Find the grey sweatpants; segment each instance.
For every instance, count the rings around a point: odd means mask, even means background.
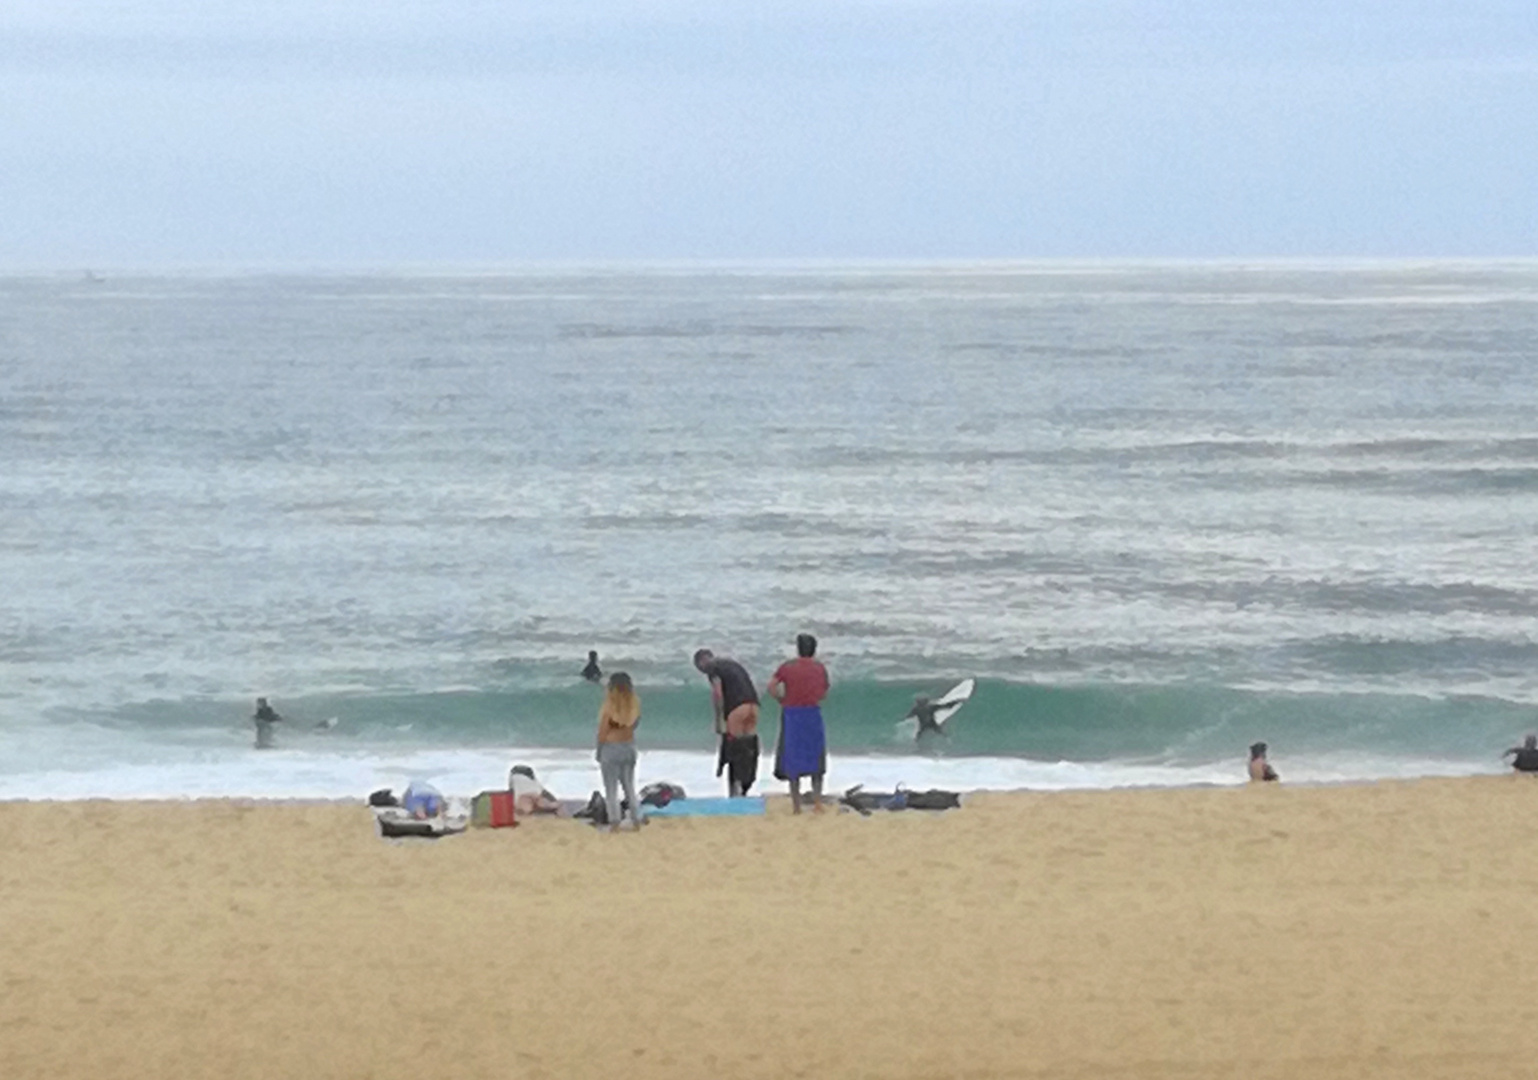
[[[635,772],[637,753],[633,742],[618,743],[600,743],[597,750],[597,757],[605,790],[606,805],[609,823],[614,826],[620,823],[620,807],[617,790],[621,785],[629,804],[631,817],[635,824],[640,825],[639,804],[635,787]]]

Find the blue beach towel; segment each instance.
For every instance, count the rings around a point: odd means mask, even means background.
[[[785,706],[782,711],[781,738],[776,761],[775,774],[777,778],[784,779],[822,775],[826,769],[825,728],[820,706]]]
[[[761,797],[730,798],[718,797],[714,798],[694,798],[674,799],[665,806],[645,808],[645,814],[649,817],[720,816],[762,816],[765,812],[765,800]]]

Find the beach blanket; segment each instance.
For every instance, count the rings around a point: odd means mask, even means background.
[[[417,818],[404,808],[388,807],[376,809],[375,814],[381,836],[388,838],[437,838],[465,831],[469,824],[469,814],[453,807],[441,815],[425,818]]]
[[[648,818],[696,816],[755,816],[765,814],[765,799],[761,797],[730,798],[717,797],[713,798],[692,798],[676,799],[663,806],[646,808],[645,814]]]

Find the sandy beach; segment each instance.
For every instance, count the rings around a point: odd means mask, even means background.
[[[1538,1054],[1538,968],[1529,957],[1538,922],[1538,854],[1525,835],[1538,810],[1538,782],[1505,776],[1349,786],[978,794],[957,812],[790,817],[782,803],[765,819],[659,820],[638,834],[610,835],[554,819],[431,842],[383,842],[364,806],[237,802],[0,804],[0,1073],[12,1077],[531,1077],[1513,1077]]]

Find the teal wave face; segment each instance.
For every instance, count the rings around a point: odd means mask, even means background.
[[[1538,719],[1530,707],[1491,698],[1462,697],[1438,699],[1411,695],[1275,693],[1212,687],[1098,684],[1064,687],[985,680],[948,725],[948,735],[916,741],[911,726],[902,724],[916,694],[939,694],[948,685],[866,680],[836,683],[824,704],[830,748],[834,753],[1016,756],[1043,761],[1092,762],[1126,760],[1196,763],[1230,759],[1259,739],[1288,752],[1354,752],[1474,761],[1492,759]],[[292,744],[347,746],[405,745],[581,748],[592,744],[602,689],[582,683],[565,689],[352,696],[321,695],[274,702],[286,718],[282,734]],[[655,749],[708,750],[714,740],[708,691],[699,686],[639,686],[644,711],[638,738]],[[250,725],[246,703],[181,701],[141,704],[118,712],[113,724],[171,731]],[[772,739],[778,720],[778,707],[767,704],[760,732]]]

